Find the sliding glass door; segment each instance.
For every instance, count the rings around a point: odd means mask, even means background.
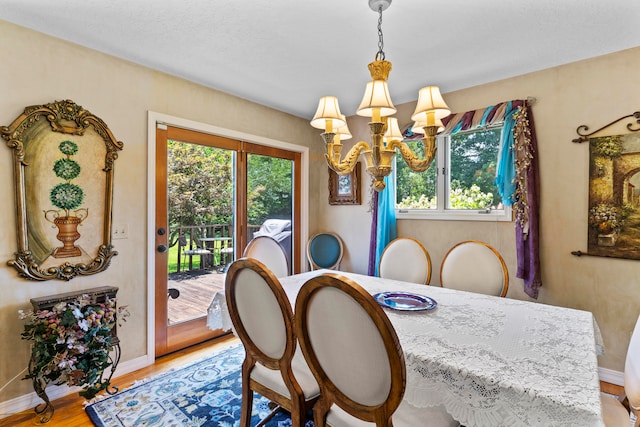
[[[227,266],[242,254],[247,243],[256,235],[267,234],[279,241],[289,255],[293,271],[299,271],[299,261],[293,255],[299,247],[300,239],[295,226],[299,220],[299,192],[300,158],[299,154],[222,137],[159,124],[156,141],[156,296],[156,357],[216,336],[226,331],[210,331],[206,325],[207,308],[215,293],[223,289]]]

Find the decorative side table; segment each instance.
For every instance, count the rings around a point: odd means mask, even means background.
[[[118,288],[110,286],[105,286],[85,290],[54,295],[30,299],[34,313],[45,310],[51,310],[53,307],[62,302],[70,302],[75,300],[79,297],[86,295],[89,299],[89,305],[97,305],[105,303],[107,299],[115,301]],[[45,402],[37,406],[34,410],[40,416],[40,423],[47,423],[52,417],[54,412],[54,408],[47,395],[45,390],[49,381],[43,378],[38,378],[34,376],[32,379],[34,389],[38,396]],[[113,350],[113,354],[109,354],[108,358],[111,370],[106,382],[109,383],[118,364],[120,359],[121,351],[117,334],[117,320],[110,331],[111,337],[111,346]],[[36,355],[32,353],[29,365],[29,374],[33,376],[35,367],[38,361]],[[118,387],[112,387],[106,386],[105,391],[109,394],[114,394],[118,391]],[[100,372],[98,380],[102,383],[103,372]]]

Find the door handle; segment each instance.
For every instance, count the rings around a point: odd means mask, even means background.
[[[162,244],[157,246],[157,251],[161,253],[163,253],[167,251],[168,249],[166,245]]]

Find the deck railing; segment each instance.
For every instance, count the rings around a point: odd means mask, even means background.
[[[171,248],[177,247],[177,251],[170,249],[170,256],[177,257],[177,265],[175,269],[171,268],[171,259],[169,273],[202,269],[211,269],[223,267],[234,259],[233,224],[205,224],[207,225],[183,226],[172,227],[170,231],[171,241],[169,242]],[[249,224],[247,228],[251,234],[259,230],[260,226]],[[197,254],[197,249],[208,249],[212,254]],[[219,237],[221,240],[206,240]]]

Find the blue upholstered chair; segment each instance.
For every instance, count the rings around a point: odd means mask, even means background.
[[[319,233],[312,236],[309,241],[307,247],[307,256],[312,270],[323,269],[339,269],[340,263],[343,256],[343,244],[340,238],[335,233]]]

